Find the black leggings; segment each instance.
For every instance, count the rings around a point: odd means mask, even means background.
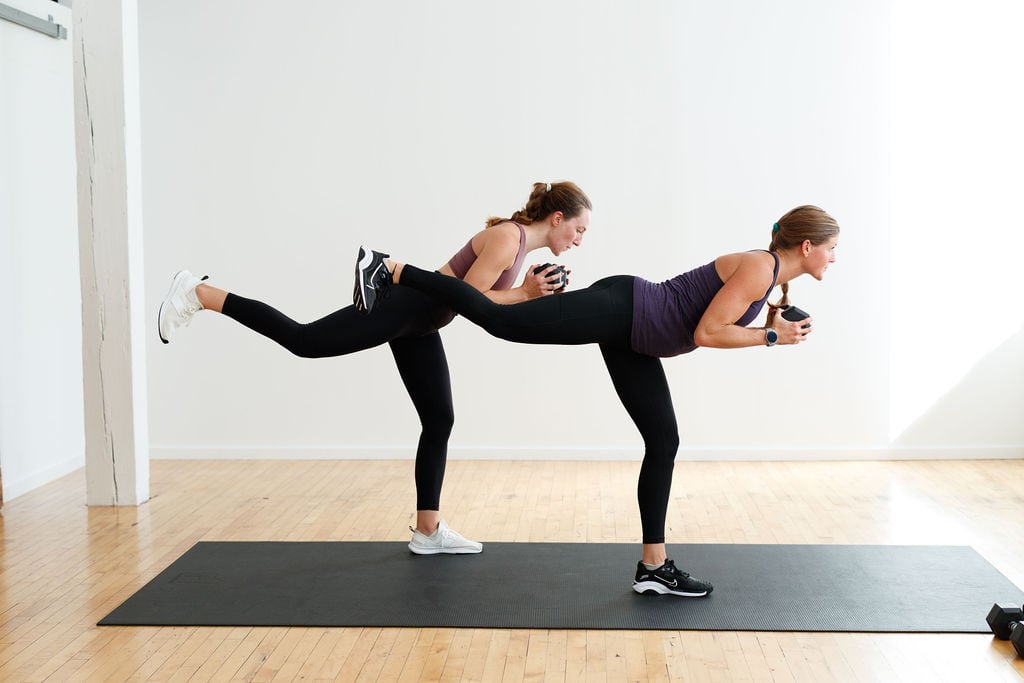
[[[313,322],[302,325],[266,304],[228,293],[221,312],[252,330],[276,342],[298,356],[308,358],[340,356],[388,343],[401,377],[420,419],[421,431],[415,460],[415,479],[417,491],[417,510],[438,510],[447,454],[447,444],[454,422],[454,413],[448,364],[438,330],[453,319],[454,313],[419,291],[396,285],[390,289],[387,305],[370,317],[359,313],[354,306],[348,306]]]
[[[641,433],[645,447],[637,488],[644,544],[665,543],[664,528],[675,458],[679,443],[678,429],[670,392],[660,359],[635,352],[631,346],[634,277],[623,275],[604,278],[585,289],[537,298],[513,305],[496,304],[472,287],[456,279],[406,265],[401,274],[402,285],[423,291],[500,339],[521,343],[571,345],[595,343],[599,345],[614,387],[625,409]]]

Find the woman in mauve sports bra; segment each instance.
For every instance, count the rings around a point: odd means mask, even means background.
[[[810,316],[796,322],[775,314],[789,305],[789,281],[806,274],[820,281],[834,258],[840,230],[836,220],[816,206],[800,206],[789,211],[773,225],[769,249],[729,254],[665,282],[655,283],[628,274],[603,278],[585,289],[559,294],[557,300],[545,295],[516,306],[497,306],[471,288],[449,278],[392,261],[386,255],[361,248],[359,261],[377,275],[366,283],[381,289],[391,282],[423,291],[495,336],[514,342],[540,344],[598,344],[618,396],[643,437],[645,450],[638,481],[638,497],[643,537],[642,555],[632,584],[634,591],[700,598],[712,592],[712,585],[676,568],[665,549],[665,520],[679,435],[670,393],[660,359],[691,352],[699,347],[732,348],[802,343],[813,329]],[[763,309],[772,290],[781,285],[781,300],[770,307],[763,327],[747,327]],[[391,303],[383,300],[371,313],[385,312]]]
[[[397,286],[389,290],[387,311],[371,316],[362,315],[355,306],[348,306],[310,323],[300,324],[268,305],[212,286],[185,270],[177,273],[157,315],[160,339],[166,344],[178,328],[187,325],[198,310],[218,311],[279,344],[300,357],[315,358],[345,355],[388,343],[405,386],[422,424],[416,455],[417,514],[409,549],[416,554],[457,554],[481,552],[482,544],[462,537],[440,518],[440,496],[447,456],[447,444],[454,420],[453,403],[448,364],[438,330],[448,324],[456,315],[443,304],[415,289]],[[581,243],[591,217],[591,202],[579,187],[569,181],[549,184],[536,183],[524,207],[509,218],[492,218],[439,271],[461,281],[493,303],[512,304],[544,296],[557,276],[552,267],[536,274],[531,266],[519,287],[514,287],[527,253],[546,247],[556,256]]]

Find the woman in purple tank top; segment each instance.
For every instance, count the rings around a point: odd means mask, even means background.
[[[355,306],[347,306],[311,323],[301,324],[264,303],[210,286],[187,271],[177,273],[157,315],[160,340],[167,344],[175,331],[188,323],[196,312],[204,309],[224,314],[302,357],[317,358],[344,355],[388,343],[405,386],[420,419],[422,429],[416,453],[415,470],[417,513],[409,549],[416,554],[457,554],[481,552],[482,544],[462,537],[440,518],[439,503],[447,455],[447,442],[455,419],[448,365],[438,330],[454,319],[454,311],[416,289],[398,286],[389,291],[387,312],[372,317],[361,314]],[[510,304],[537,298],[545,294],[549,278],[546,271],[535,274],[531,265],[520,286],[513,287],[528,252],[545,247],[556,256],[581,243],[590,220],[591,200],[572,182],[536,183],[524,207],[508,218],[491,218],[439,272],[465,282],[470,290],[493,303]]]
[[[643,437],[645,448],[638,484],[638,497],[643,537],[642,556],[632,583],[635,591],[699,598],[712,592],[712,585],[676,568],[665,549],[665,522],[674,463],[679,441],[677,421],[660,358],[687,353],[699,347],[734,348],[802,343],[813,330],[811,317],[791,322],[775,312],[789,305],[789,282],[803,274],[821,280],[834,258],[840,229],[834,218],[816,206],[800,206],[786,213],[773,225],[769,250],[727,254],[668,281],[656,284],[628,274],[607,277],[582,290],[563,293],[553,287],[543,296],[517,306],[499,306],[457,280],[391,261],[374,251],[376,263],[383,265],[377,285],[393,282],[425,292],[495,336],[514,342],[540,344],[598,344],[618,396]],[[764,326],[750,326],[776,286],[781,286],[782,298],[769,308]]]

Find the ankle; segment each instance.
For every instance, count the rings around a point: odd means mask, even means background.
[[[430,510],[418,510],[416,515],[415,530],[425,535],[430,536],[436,532],[440,525],[441,518],[438,511]]]
[[[220,313],[227,295],[227,292],[206,284],[198,284],[194,291],[196,297],[203,309],[211,310]]]
[[[647,565],[659,566],[667,560],[667,551],[664,543],[644,543],[642,547],[642,553],[641,562]]]

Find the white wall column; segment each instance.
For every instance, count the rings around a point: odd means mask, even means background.
[[[86,450],[87,504],[92,505],[138,505],[149,499],[149,465],[144,322],[140,129],[137,0],[81,0],[73,4],[74,36],[76,137],[77,143]]]

